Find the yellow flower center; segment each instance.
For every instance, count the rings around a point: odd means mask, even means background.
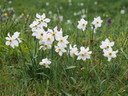
[[[110,52],[109,55],[110,56],[113,54]]]
[[[34,26],[37,28],[37,25]]]
[[[47,40],[50,40],[50,38],[47,38]]]
[[[81,54],[82,57],[86,56],[84,55],[86,54]]]
[[[75,53],[73,53],[73,56],[75,56]]]
[[[49,46],[45,45],[43,46],[46,48]]]
[[[46,63],[42,63],[43,66],[46,66]]]
[[[23,16],[24,16],[24,13],[20,14]]]
[[[55,37],[56,34],[54,33],[51,35]]]
[[[109,46],[106,46],[107,49],[109,49]]]
[[[82,24],[82,26],[85,26],[85,24]]]
[[[88,52],[83,53],[86,55],[87,53]]]
[[[45,21],[43,20],[42,18],[41,22]]]
[[[42,38],[43,37],[40,37],[40,41]]]
[[[58,51],[61,51],[61,49],[58,49]]]
[[[9,40],[10,44],[12,41],[13,40]]]
[[[99,24],[98,20],[96,23],[97,24]]]
[[[43,33],[39,34],[42,36],[43,36]]]
[[[61,44],[63,41],[61,38],[60,40]]]
[[[29,14],[28,13],[26,17],[29,18]]]
[[[9,14],[6,13],[3,15],[7,16]]]

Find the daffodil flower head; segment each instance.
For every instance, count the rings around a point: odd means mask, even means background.
[[[51,49],[51,44],[43,44],[43,46],[40,46],[39,50],[43,48],[43,50],[50,49]]]
[[[70,48],[69,52],[71,57],[77,56],[78,54],[78,50],[75,44],[73,47],[70,45],[69,46],[69,50]]]
[[[102,43],[100,47],[102,49],[106,49],[107,50],[111,48],[113,45],[114,47],[114,42],[110,42],[110,40],[109,39],[105,39],[107,40],[100,42]]]
[[[41,14],[43,15],[39,15],[37,12],[36,17],[36,19],[39,23],[40,21],[40,26],[45,27],[47,27],[47,23],[51,22],[50,21],[50,19],[48,17],[47,19],[45,13]]]
[[[109,50],[104,49],[103,52],[104,52],[104,56],[108,58],[108,61],[111,61],[112,58],[116,58],[116,53],[118,53],[118,50],[114,51],[113,52],[112,48],[107,49]]]
[[[50,66],[48,66],[52,63],[51,62],[49,59],[45,58],[46,59],[42,59],[42,60],[39,64],[45,67],[46,68],[50,68]]]
[[[41,29],[38,29],[34,32],[33,32],[32,36],[36,36],[36,38],[40,40],[44,38],[46,35],[47,33],[43,28],[39,28]]]
[[[4,38],[8,41],[6,41],[6,45],[9,46],[10,45],[13,49],[16,45],[17,48],[20,42],[21,44],[21,40],[18,38],[20,33],[19,32],[15,32],[13,36],[11,37],[9,33],[8,32],[8,37]]]
[[[80,49],[80,53],[79,51],[77,60],[78,60],[82,59],[84,62],[85,60],[90,58],[90,54],[92,54],[92,51],[89,51],[89,47],[86,48],[86,49],[82,46]]]
[[[54,41],[54,37],[49,33],[47,34],[46,34],[43,40],[44,40],[45,44],[52,44]]]
[[[84,31],[86,29],[86,25],[89,23],[82,18],[79,22],[78,20],[78,26],[77,27],[78,29],[82,29]]]
[[[67,47],[67,44],[70,42],[67,41],[68,35],[67,35],[63,37],[58,37],[57,40],[58,42],[58,46]]]
[[[100,19],[102,18],[99,16],[93,19],[95,20],[91,23],[95,26],[95,28],[101,27],[101,23],[104,21]]]
[[[62,37],[62,27],[59,31],[56,25],[56,27],[52,30],[48,29],[48,32],[52,34],[52,35],[56,40],[60,37]]]
[[[33,23],[28,26],[33,29],[31,30],[34,31],[38,29],[39,27],[40,29],[39,22],[35,20],[36,21],[31,22]]]
[[[63,56],[61,55],[67,51],[63,48],[65,47],[59,46],[55,46],[55,50],[58,54],[59,53],[60,56]]]

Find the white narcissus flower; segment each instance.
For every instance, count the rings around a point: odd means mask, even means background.
[[[21,43],[21,40],[18,38],[20,33],[19,32],[15,32],[13,36],[11,37],[9,33],[8,32],[8,37],[6,37],[6,41],[7,39],[6,44],[7,45],[9,46],[10,45],[13,49],[16,45],[18,48],[19,43]]]
[[[76,44],[72,47],[71,43],[69,46],[69,48],[70,52],[73,48],[77,48],[76,45]]]
[[[43,48],[43,50],[50,49],[51,49],[51,44],[43,44],[43,46],[40,46],[39,50]]]
[[[63,16],[59,16],[60,21],[62,22],[63,20]]]
[[[36,36],[36,38],[42,40],[45,36],[47,34],[46,30],[45,32],[43,28],[41,28],[39,29],[34,32],[33,32],[32,36]]]
[[[94,28],[101,27],[101,22],[102,24],[103,20],[102,21],[100,16],[96,18],[93,19],[95,20],[91,23],[96,27]]]
[[[68,35],[66,36],[57,38],[58,44],[58,46],[67,47],[67,44],[70,42],[67,41]]]
[[[102,49],[107,49],[107,50],[111,48],[114,44],[114,42],[110,42],[109,39],[105,39],[107,40],[100,42],[103,44],[99,47]]]
[[[89,23],[82,18],[79,22],[78,20],[78,26],[77,27],[78,29],[82,29],[84,31],[86,29],[86,25]]]
[[[80,16],[82,17],[80,18],[86,18],[86,15],[84,14]]]
[[[47,12],[51,15],[52,13],[52,11]]]
[[[39,27],[39,22],[37,21],[33,21],[32,24],[29,25],[30,29],[31,27],[33,32],[34,31],[38,29]]]
[[[39,15],[37,12],[36,16],[36,20],[40,22],[40,26],[44,27],[42,26],[47,27],[47,23],[51,22],[50,21],[50,19],[48,17],[47,19],[44,12],[43,15]]]
[[[70,52],[70,56],[73,57],[78,55],[78,50],[75,44],[73,47],[70,45],[69,46],[70,51],[68,52]]]
[[[45,67],[46,68],[51,68],[49,66],[51,63],[51,61],[46,58],[44,59],[42,59],[42,60],[39,64]]]
[[[50,33],[52,37],[55,38],[57,35],[58,34],[51,29],[48,29],[47,33],[48,31],[49,35]]]
[[[59,20],[57,18],[57,14],[54,14],[53,17],[54,21]]]
[[[70,24],[72,23],[71,20],[66,20],[68,21],[65,23]]]
[[[58,54],[59,53],[60,56],[63,56],[61,55],[67,51],[63,48],[65,47],[59,46],[55,46],[55,50]]]
[[[125,14],[125,10],[121,10],[121,14]]]
[[[49,2],[46,2],[46,6],[49,6]]]
[[[20,44],[21,42],[22,41],[18,38],[20,34],[20,32],[15,32],[13,36],[12,37],[12,38],[16,38],[16,41],[17,39]]]
[[[116,57],[116,52],[117,54],[118,50],[114,51],[113,52],[112,48],[111,48],[107,50],[105,49],[103,50],[105,58],[106,57],[108,57],[108,61],[112,60],[111,59]]]
[[[56,40],[60,37],[64,36],[62,34],[62,27],[59,31],[57,25],[53,30],[54,30],[53,34],[51,31],[52,36],[54,36]]]
[[[95,34],[97,29],[97,28],[95,27],[93,31]]]
[[[81,60],[85,61],[85,60],[90,58],[90,54],[92,54],[92,51],[89,51],[89,47],[86,48],[86,49],[83,47],[81,47],[80,50],[80,52],[79,52],[77,60],[83,59]]]
[[[45,44],[49,44],[48,45],[53,43],[54,39],[54,37],[49,33],[47,34],[46,34],[43,40]]]

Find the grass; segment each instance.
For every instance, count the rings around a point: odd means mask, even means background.
[[[109,0],[105,1],[101,0],[97,0],[98,4],[94,5],[95,0],[72,0],[72,6],[69,6],[67,0],[30,0],[14,0],[9,5],[7,0],[5,1],[1,0],[1,7],[0,12],[2,17],[2,10],[12,7],[14,8],[14,11],[4,11],[8,13],[8,16],[4,17],[4,21],[0,21],[0,95],[3,96],[50,96],[128,96],[128,34],[128,28],[127,13],[128,8],[127,7],[128,1],[126,0],[123,1],[119,0]],[[68,41],[72,44],[77,44],[78,49],[82,46],[86,47],[90,46],[90,50],[93,50],[93,54],[91,55],[91,59],[84,61],[77,61],[76,57],[72,58],[67,54],[65,54],[61,57],[54,51],[49,50],[45,51],[38,51],[39,46],[38,41],[30,34],[32,34],[31,30],[29,26],[35,18],[35,13],[46,13],[47,17],[51,19],[49,26],[49,28],[53,28],[58,25],[61,28],[63,28],[63,35],[69,35]],[[115,42],[114,50],[119,50],[117,57],[108,62],[106,57],[103,57],[102,52],[99,46],[101,45],[101,41],[103,41],[107,38],[111,39],[110,40]],[[23,40],[20,46],[14,49],[10,47],[5,45],[7,33],[12,34],[17,31],[21,32],[20,38]],[[81,15],[75,16],[72,13],[82,11],[80,10],[85,9],[86,19],[89,23],[87,26],[87,30],[83,32],[77,29],[77,25],[79,20],[81,19]],[[101,16],[102,20],[103,20],[102,27],[98,28],[97,32],[93,38],[94,40],[91,44],[90,40],[92,37],[92,31],[89,25],[93,20],[95,16]],[[42,59],[47,57],[52,59],[52,64],[50,69],[46,69],[40,66],[39,63]],[[62,22],[59,20],[54,21],[54,14],[57,14],[57,16],[64,16],[64,20]],[[13,21],[20,16],[24,12],[24,19],[18,18],[20,19],[16,22]],[[108,25],[107,20],[111,17],[112,19],[112,24]],[[120,10],[124,9],[126,12],[125,14],[120,14]],[[66,24],[66,22],[69,18],[72,22],[72,24]],[[83,2],[85,6],[78,6],[78,3],[80,3]],[[26,16],[29,13],[29,18],[27,21]],[[50,11],[52,11],[52,15],[47,14]],[[49,2],[49,6],[46,6],[46,2]],[[13,14],[17,17],[13,20]]]

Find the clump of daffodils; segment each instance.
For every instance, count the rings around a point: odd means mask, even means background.
[[[100,47],[102,49],[103,49],[104,54],[103,55],[108,58],[108,61],[112,60],[111,59],[116,57],[116,54],[118,51],[119,50],[113,51],[112,47],[114,46],[114,42],[110,42],[110,40],[109,39],[105,39],[107,40],[100,42],[102,43]]]
[[[34,23],[30,24],[30,29],[31,27],[33,34],[32,32],[32,36],[37,37],[35,38],[39,40],[40,47],[39,50],[44,49],[42,50],[51,49],[52,47],[53,42],[55,42],[56,40],[57,44],[55,47],[55,51],[61,56],[66,52],[66,50],[68,43],[69,43],[67,39],[68,39],[68,34],[67,36],[63,36],[62,31],[62,29],[58,30],[58,29],[57,25],[54,29],[49,29],[49,27],[47,31],[44,30],[44,26],[45,27],[49,26],[46,24],[50,22],[50,19],[48,18],[46,18],[45,14],[42,15],[36,14],[36,19],[32,22]]]
[[[59,36],[57,39],[58,43],[56,44],[58,45],[54,47],[56,48],[55,51],[58,52],[61,57],[63,53],[67,51],[64,49],[68,46],[66,45],[70,42],[67,41],[68,35],[66,36]]]
[[[38,29],[42,28],[43,27],[47,27],[47,25],[50,21],[50,19],[48,17],[47,19],[45,13],[41,14],[43,15],[39,15],[37,12],[35,20],[32,22],[32,25],[31,23],[29,27],[32,28],[33,33],[34,32]]]
[[[39,42],[39,50],[41,50],[43,49],[44,51],[52,48],[56,50],[54,51],[60,55],[58,56],[63,56],[63,54],[67,52],[71,57],[77,57],[77,60],[81,60],[85,61],[86,59],[90,59],[90,55],[92,54],[92,51],[89,51],[89,47],[86,48],[83,46],[80,47],[80,51],[78,51],[77,45],[72,46],[69,42],[68,39],[69,36],[68,35],[64,36],[63,35],[62,27],[59,31],[59,28],[57,26],[53,29],[48,28],[48,23],[50,22],[50,19],[45,17],[47,16],[45,14],[44,12],[42,15],[36,14],[36,18],[35,19],[29,27],[31,28],[32,32],[32,36],[36,38]],[[105,39],[107,40],[100,42],[102,43],[100,47],[102,50],[103,48],[104,56],[108,58],[108,61],[112,60],[111,59],[116,57],[116,54],[118,51],[119,50],[113,51],[112,47],[114,46],[114,42],[110,42],[110,40],[109,39]],[[8,35],[8,37],[6,37],[6,45],[11,46],[13,48],[18,47],[19,43],[21,43],[21,40],[19,38],[20,33],[19,32],[15,32],[14,35],[10,36],[9,32]],[[96,18],[94,18],[94,22],[93,20],[92,25],[94,25],[94,34],[99,26],[100,28],[103,21],[101,20],[100,16]],[[88,23],[88,21],[87,21],[82,18],[79,22],[78,20],[78,24],[77,28],[82,30],[85,31]],[[51,61],[47,58],[43,59],[42,60],[39,64],[45,67],[46,68],[50,68]],[[46,29],[47,27],[47,30],[44,29]]]
[[[91,29],[94,29],[94,32],[95,34],[97,29],[99,27],[101,27],[101,25],[103,21],[103,19],[102,21],[100,16],[99,16],[95,18],[94,18],[93,22],[91,24]],[[86,27],[88,23],[89,22],[83,19],[85,17],[84,15],[82,19],[79,20],[81,21],[78,21],[77,29],[78,27],[78,29],[82,29],[82,31],[85,31]],[[93,25],[93,26],[92,27],[92,25]],[[93,27],[94,25],[94,28]]]

